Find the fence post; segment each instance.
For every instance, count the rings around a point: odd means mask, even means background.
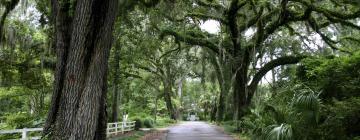
[[[122,121],[121,125],[122,123],[121,127],[122,126],[121,128],[122,132],[123,135],[124,133],[124,123]]]
[[[116,121],[115,126],[115,133],[117,136],[118,130],[118,123]]]
[[[22,140],[26,140],[27,138],[27,128],[23,128],[22,133]]]

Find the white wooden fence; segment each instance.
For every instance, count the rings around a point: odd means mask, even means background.
[[[134,130],[135,126],[135,121],[131,121],[133,122],[122,122],[108,123],[107,126],[107,136],[116,135],[120,133],[124,133],[125,132]]]
[[[107,126],[107,136],[116,135],[121,133],[121,134],[125,132],[134,130],[135,126],[135,121],[131,121],[133,122],[124,122],[108,123]],[[21,133],[21,139],[19,140],[37,140],[41,138],[40,136],[32,137],[28,137],[28,133],[30,132],[43,131],[43,128],[22,128],[24,129],[6,130],[0,130],[0,135],[4,134],[8,134]]]
[[[28,137],[27,134],[28,136],[28,132],[32,132],[41,131],[44,129],[42,128],[23,128],[23,129],[7,130],[0,130],[0,135],[3,134],[8,134],[21,133],[22,135],[21,140],[37,140],[41,138],[40,136],[34,137]]]

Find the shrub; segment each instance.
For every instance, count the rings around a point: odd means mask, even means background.
[[[5,117],[6,119],[5,123],[9,126],[13,127],[11,128],[19,129],[27,127],[27,128],[32,127],[33,127],[34,123],[34,117],[27,113],[23,113],[19,112],[19,113],[10,114]]]
[[[135,130],[140,130],[138,129],[142,128],[142,123],[141,119],[137,118],[134,119],[135,123]]]
[[[154,122],[152,119],[148,118],[146,118],[143,123],[144,123],[144,127],[149,128],[153,128]]]

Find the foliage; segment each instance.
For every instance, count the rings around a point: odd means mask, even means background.
[[[146,134],[145,133],[144,131],[135,131],[137,132],[133,132],[135,133],[130,136],[127,136],[119,138],[114,138],[110,140],[137,140]]]
[[[30,114],[26,113],[18,112],[20,113],[15,113],[4,116],[5,120],[5,123],[9,126],[13,127],[12,129],[30,128],[39,126],[39,124],[37,122],[35,117]],[[6,129],[11,129],[9,128],[8,128]]]
[[[360,76],[360,54],[357,53],[350,57],[345,56],[337,58],[333,56],[331,57],[315,59],[308,59],[303,61],[303,63],[299,69],[298,75],[299,79],[309,86],[322,90],[321,97],[325,100],[330,102],[334,98],[340,100],[346,99],[355,96],[359,96],[360,90],[359,86],[360,84],[360,80],[358,79]]]
[[[359,74],[358,69],[360,60],[358,53],[352,56],[317,58],[309,58],[304,60],[297,70],[297,82],[287,83],[286,86],[277,89],[275,93],[265,93],[257,94],[258,98],[254,105],[250,115],[244,117],[241,123],[244,132],[250,133],[254,139],[351,139],[359,135],[359,121],[358,116],[360,111],[358,82]]]
[[[135,121],[135,130],[140,130],[138,129],[142,128],[143,125],[143,121],[141,119],[137,118],[133,120]]]
[[[129,114],[129,120],[134,120],[137,130],[142,127],[166,127],[178,122],[169,118],[170,106],[174,109],[172,113],[185,120],[190,113],[196,113],[201,120],[216,120],[223,125],[227,132],[249,135],[254,139],[274,139],[278,140],[297,139],[359,139],[360,129],[360,66],[359,37],[359,2],[344,0],[340,1],[328,0],[321,1],[305,0],[287,0],[279,1],[273,0],[247,1],[185,0],[181,1],[167,0],[147,0],[131,1],[121,0],[118,17],[114,29],[114,46],[110,52],[108,77],[107,78],[107,108],[108,114],[112,113],[112,107],[117,101],[119,106],[114,109],[119,111],[117,120],[121,121],[122,114]],[[0,3],[0,13],[4,19],[3,29],[0,36],[0,129],[9,129],[32,127],[42,127],[51,97],[56,53],[52,45],[54,35],[51,6],[49,0],[20,0],[25,6],[17,7],[18,0],[5,0]],[[297,55],[308,56],[299,65],[271,67],[271,72],[264,77],[257,88],[250,85],[258,72],[268,64],[278,58],[290,58]],[[235,91],[239,73],[244,75],[241,79],[245,85],[245,92],[256,89],[255,97],[244,105],[244,118],[235,121],[237,102]],[[215,22],[218,32],[209,32],[204,27],[207,22]],[[119,98],[114,98],[114,87],[119,87]],[[75,2],[71,0],[69,9],[74,10]],[[253,95],[246,93],[242,93],[246,99]],[[246,70],[239,70],[235,67],[241,67],[245,65]],[[223,94],[223,106],[218,105]],[[165,94],[169,94],[170,99],[165,99]],[[119,83],[112,82],[119,77]],[[3,13],[10,8],[9,13]],[[121,66],[116,69],[115,65]],[[116,55],[120,56],[118,61]]]
[[[143,123],[145,128],[153,128],[154,126],[154,122],[151,118],[148,118],[144,119]]]
[[[176,120],[170,119],[167,117],[160,117],[162,118],[158,118],[156,121],[156,126],[154,127],[159,128],[161,128],[168,127],[168,126],[176,124],[177,122]]]

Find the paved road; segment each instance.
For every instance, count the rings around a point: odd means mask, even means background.
[[[204,122],[183,122],[178,125],[169,128],[169,131],[167,136],[167,140],[233,140],[232,137],[227,135],[216,129],[216,127],[208,124]]]

